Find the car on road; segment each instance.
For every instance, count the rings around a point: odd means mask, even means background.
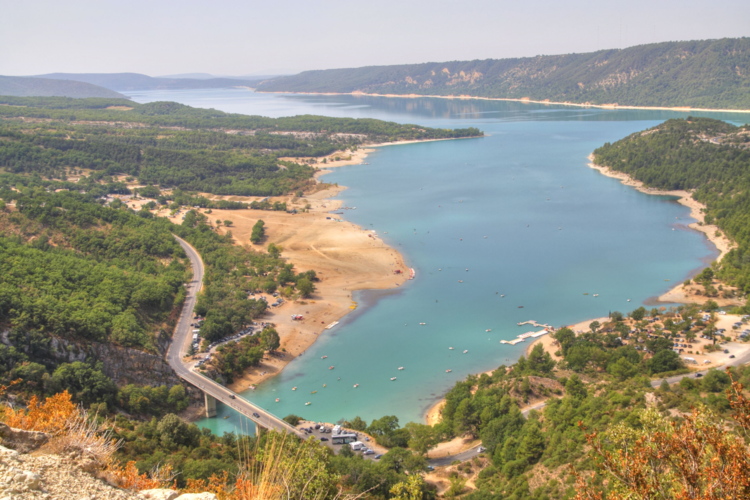
[[[382,458],[383,455],[382,454],[378,454],[373,458],[377,460],[381,458]]]
[[[736,355],[732,354],[728,357],[732,359],[736,357],[734,356]]]
[[[256,412],[254,412],[252,413],[253,417],[258,418],[260,418],[260,415]]]
[[[328,441],[330,440],[326,437],[322,437],[321,436],[320,441]]]
[[[425,468],[429,471],[433,471],[436,469],[432,466],[429,465]]]
[[[486,451],[486,448],[482,446],[480,446],[477,448],[477,452],[479,453],[483,453],[482,452]]]
[[[231,400],[232,399],[236,399],[236,397],[233,393],[232,395],[230,395]]]
[[[371,449],[367,449],[363,451],[363,455],[371,455],[376,453]]]
[[[695,377],[698,378],[702,377],[704,375],[701,373],[696,373]]]

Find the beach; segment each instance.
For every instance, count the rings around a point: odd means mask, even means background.
[[[339,320],[358,306],[352,300],[353,291],[367,289],[386,289],[400,287],[409,279],[409,268],[401,254],[384,243],[376,233],[346,221],[340,213],[345,210],[341,201],[330,199],[346,188],[319,184],[320,189],[299,199],[292,196],[272,197],[271,201],[286,202],[288,209],[296,208],[298,213],[248,209],[215,211],[207,216],[213,224],[218,217],[223,221],[231,221],[231,225],[221,224],[216,230],[223,234],[231,232],[236,243],[264,253],[269,243],[280,245],[282,258],[293,264],[295,274],[313,269],[320,280],[314,283],[316,289],[310,299],[286,300],[281,306],[270,308],[257,320],[274,324],[280,336],[281,347],[275,355],[266,355],[259,366],[250,369],[228,386],[234,391],[241,392],[277,374],[290,362],[311,346],[327,326]],[[361,164],[373,149],[366,147],[352,152],[337,152],[327,156],[325,164],[317,163],[323,169],[316,173],[316,179],[336,167]],[[265,222],[266,240],[257,246],[250,243],[251,228],[259,219]],[[223,199],[249,202],[257,198],[233,196],[221,197],[206,195],[212,199]],[[172,218],[176,223],[182,217],[178,214]],[[302,319],[292,319],[292,315],[302,315]]]

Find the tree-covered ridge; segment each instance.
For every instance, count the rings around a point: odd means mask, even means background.
[[[414,139],[429,139],[482,135],[477,129],[451,130],[427,128],[368,119],[340,119],[307,115],[277,119],[224,113],[219,111],[198,109],[171,102],[159,102],[141,105],[129,103],[127,110],[119,100],[76,100],[61,98],[36,99],[5,98],[6,106],[0,106],[0,167],[12,173],[36,173],[47,177],[64,178],[70,169],[87,169],[110,175],[123,174],[135,177],[142,183],[222,195],[271,196],[304,190],[314,185],[312,165],[280,161],[284,157],[307,157],[312,164],[319,157],[341,149],[354,148],[364,143]]]
[[[274,78],[260,83],[256,88],[261,91],[322,92],[435,95],[466,95],[480,97],[543,100],[563,102],[644,106],[687,106],[709,108],[750,109],[750,73],[740,69],[750,67],[750,38],[656,43],[619,50],[606,50],[581,54],[551,55],[512,59],[462,61],[309,71],[297,75]]]
[[[684,120],[673,119],[651,129],[633,134],[612,144],[608,143],[594,151],[594,163],[625,173],[649,186],[669,190],[690,190],[696,200],[706,205],[705,220],[707,224],[715,224],[739,245],[716,265],[718,277],[738,287],[743,294],[750,293],[750,197],[750,127],[737,127],[714,119],[689,117]]]
[[[86,82],[66,80],[53,80],[42,78],[6,76],[0,75],[0,95],[13,96],[66,96],[72,98],[125,98],[125,96],[113,90]]]
[[[185,397],[168,388],[133,387],[117,388],[94,358],[71,363],[57,351],[60,339],[70,345],[85,345],[96,342],[154,352],[162,350],[183,299],[189,270],[184,252],[173,237],[176,233],[198,248],[206,265],[205,286],[198,303],[205,318],[201,334],[211,342],[244,329],[266,310],[266,302],[250,299],[248,290],[277,290],[288,296],[293,295],[301,276],[309,279],[310,274],[295,275],[277,251],[269,255],[235,246],[230,234],[219,236],[206,222],[206,218],[190,210],[181,225],[173,225],[168,219],[156,218],[147,210],[133,211],[117,199],[106,205],[96,194],[79,192],[88,184],[44,180],[36,176],[0,175],[0,331],[3,335],[0,345],[0,385],[21,378],[20,390],[44,395],[68,389],[78,403],[104,405],[105,410],[118,407],[135,414],[182,410]],[[277,344],[260,336],[261,351],[278,348]],[[235,368],[230,359],[221,366],[227,371]]]

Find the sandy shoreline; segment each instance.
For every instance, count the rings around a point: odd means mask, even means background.
[[[271,201],[284,201],[289,208],[296,208],[299,213],[253,210],[216,210],[207,215],[212,225],[219,216],[222,222],[216,229],[223,234],[230,231],[236,243],[264,252],[269,243],[274,243],[282,248],[282,258],[293,264],[295,274],[313,269],[319,279],[312,298],[304,300],[287,300],[279,307],[270,308],[258,321],[273,323],[280,336],[281,346],[277,355],[266,356],[258,367],[252,368],[228,386],[235,391],[244,391],[276,375],[291,361],[306,351],[329,326],[359,306],[353,300],[353,292],[366,289],[379,290],[398,288],[408,281],[409,267],[402,255],[383,241],[375,231],[365,229],[343,219],[343,214],[350,207],[342,207],[342,201],[333,199],[345,187],[320,185],[320,189],[301,198],[291,196],[273,197]],[[366,158],[376,147],[401,143],[390,143],[364,146],[353,152],[336,152],[327,156],[325,165],[318,159],[316,179],[336,167],[364,164]],[[267,238],[262,244],[252,245],[249,241],[253,226],[259,220],[264,220]],[[237,201],[253,201],[254,197],[220,197],[207,195],[211,198],[219,198]],[[292,314],[304,316],[302,320],[292,320]],[[227,228],[225,221],[232,222]],[[173,218],[179,220],[179,214]]]
[[[676,107],[638,106],[620,105],[616,103],[604,104],[580,103],[564,102],[552,101],[548,99],[540,100],[533,100],[529,98],[499,98],[464,95],[432,95],[410,94],[390,94],[368,93],[356,91],[347,93],[335,92],[290,92],[276,91],[272,92],[260,91],[256,89],[249,89],[254,92],[259,93],[291,94],[308,95],[327,95],[331,96],[342,95],[415,99],[416,98],[435,98],[453,100],[471,100],[500,101],[555,105],[589,108],[635,110],[663,110],[681,112],[693,112],[697,111],[710,112],[750,113],[750,110],[720,109],[708,108]]]
[[[598,171],[603,175],[620,180],[625,185],[633,187],[639,191],[647,194],[675,196],[680,204],[690,209],[690,216],[698,221],[688,225],[692,229],[703,233],[706,237],[717,249],[720,254],[715,261],[721,261],[726,254],[737,246],[715,225],[704,224],[704,212],[706,207],[692,198],[692,193],[681,190],[668,191],[647,187],[643,183],[632,178],[626,174],[615,171],[608,167],[593,164],[593,155],[590,154],[588,166]],[[686,303],[692,301],[683,284],[679,284],[658,298],[656,302],[667,303]]]

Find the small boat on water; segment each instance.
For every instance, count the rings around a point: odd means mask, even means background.
[[[229,415],[226,415],[222,418],[227,419],[229,418]]]
[[[275,401],[276,402],[278,402],[276,403],[280,402],[280,398],[276,398]]]
[[[327,386],[327,384],[323,384],[323,388],[326,388]]]
[[[484,330],[487,332],[491,332],[493,330],[489,329]]]
[[[316,390],[315,391],[311,391],[311,394],[315,394],[319,391]]]
[[[396,377],[391,377],[390,380],[392,381],[394,381],[398,378]]]
[[[452,372],[452,370],[450,369],[446,369],[445,372],[448,373]]]
[[[329,370],[333,370],[334,368],[333,364],[332,366],[329,366]]]
[[[292,388],[293,391],[296,391],[297,389],[296,385],[295,387]]]
[[[419,324],[424,326],[425,325],[427,324],[424,322],[420,322]]]
[[[404,370],[404,367],[402,366],[397,368],[399,369],[397,370]]]
[[[311,402],[306,402],[305,404],[306,406],[311,405]]]
[[[464,354],[468,353],[468,350],[464,350],[463,352]]]
[[[329,356],[325,355],[324,355],[320,358],[323,359],[325,359]]]
[[[359,386],[358,382],[357,384],[354,384],[353,387],[355,388],[359,387]]]
[[[454,350],[454,347],[449,347],[449,350]]]

